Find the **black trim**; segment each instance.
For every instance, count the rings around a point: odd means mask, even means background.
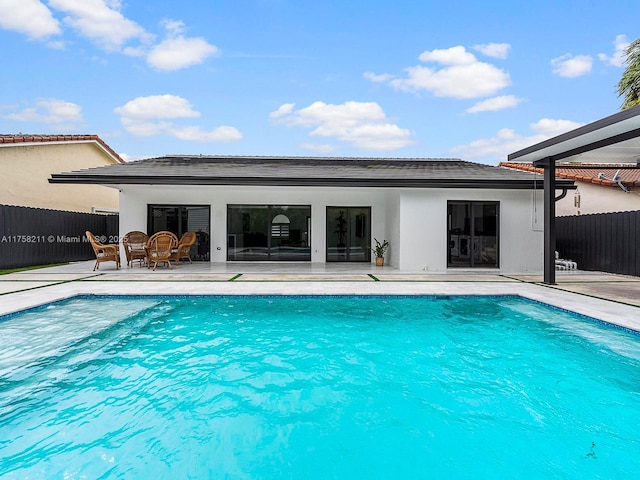
[[[563,189],[561,194],[555,197],[555,200],[556,202],[566,197],[568,190],[567,189]]]
[[[311,233],[308,229],[312,212],[311,204],[226,204],[226,232],[227,244],[226,261],[251,262],[259,261],[282,262],[291,261],[310,262],[312,254]],[[304,230],[298,230],[302,235],[298,238],[297,242],[289,245],[298,248],[302,247],[305,251],[300,250],[294,254],[286,254],[275,252],[276,248],[285,246],[280,237],[278,245],[273,246],[273,220],[279,213],[273,214],[274,209],[281,212],[289,208],[308,209]],[[232,211],[237,208],[250,209],[262,209],[267,212],[265,219],[265,230],[252,230],[249,224],[240,230],[232,231]],[[245,234],[255,238],[261,234],[264,238],[264,243],[260,245],[261,241],[247,245],[243,242],[242,248],[253,248],[256,252],[247,254],[241,252],[239,259],[238,256],[236,238]],[[251,222],[251,212],[244,212],[249,214],[246,221]]]
[[[458,268],[500,268],[501,230],[500,226],[501,222],[501,202],[488,200],[447,200],[447,226],[446,230],[447,238],[446,242],[447,246],[447,268],[455,269]],[[496,207],[496,223],[495,227],[496,245],[496,265],[475,264],[473,246],[475,243],[475,230],[473,212],[474,205],[492,205]],[[469,233],[464,235],[468,236],[469,260],[469,264],[462,265],[454,263],[452,259],[452,236],[457,234],[452,234],[451,223],[451,207],[455,205],[467,205],[469,208]],[[461,249],[461,241],[457,246]]]
[[[403,179],[363,179],[351,178],[347,179],[335,178],[253,178],[249,177],[241,178],[169,177],[148,176],[144,177],[116,176],[112,177],[96,176],[69,176],[62,174],[53,174],[50,183],[69,184],[92,184],[117,186],[118,185],[214,185],[277,186],[329,186],[352,187],[387,187],[410,188],[466,188],[489,189],[532,189],[531,179],[479,180],[463,180],[459,179],[445,180]],[[560,187],[572,188],[574,184],[573,180],[558,181]]]
[[[325,209],[325,263],[371,263],[371,250],[367,249],[364,252],[364,256],[362,260],[352,260],[350,250],[354,246],[351,242],[351,216],[353,210],[367,210],[366,222],[369,224],[363,227],[368,233],[366,240],[367,247],[372,244],[371,240],[372,232],[371,233],[372,210],[372,206],[349,206],[327,205]],[[345,243],[342,247],[336,246],[336,248],[345,248],[344,259],[330,259],[329,249],[333,246],[330,245],[329,220],[329,213],[330,209],[344,210],[346,214],[345,223],[345,229],[343,233],[345,237]]]
[[[511,161],[527,155],[561,143],[614,125],[623,121],[640,115],[640,106],[636,106],[601,119],[539,143],[510,154],[508,156],[508,160]],[[605,146],[611,145],[635,137],[640,136],[640,129],[634,129],[634,130],[598,141],[589,144],[590,148],[584,150],[580,147],[558,154],[549,156],[557,160]],[[617,137],[622,137],[613,142],[599,144]],[[632,132],[636,132],[632,136],[624,138],[622,136]]]
[[[544,201],[544,257],[543,261],[544,271],[544,283],[551,285],[556,284],[555,275],[555,256],[556,244],[555,221],[555,191],[556,187],[555,170],[555,161],[550,159],[544,168],[544,191],[543,195]]]
[[[533,162],[534,166],[538,166],[543,165],[542,161],[551,160],[555,161],[560,160],[584,153],[626,141],[640,136],[640,128],[629,131],[578,147],[557,154],[551,155],[540,160]]]

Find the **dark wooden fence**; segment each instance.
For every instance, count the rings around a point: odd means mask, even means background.
[[[98,236],[103,236],[107,243],[116,243],[118,239],[118,215],[107,215],[61,211],[26,207],[0,205],[0,269],[7,269],[84,260],[95,258],[92,248],[85,236],[85,231],[89,230]]]
[[[563,217],[556,218],[556,248],[562,258],[569,259],[576,261],[579,269],[640,276],[640,211],[623,212]]]

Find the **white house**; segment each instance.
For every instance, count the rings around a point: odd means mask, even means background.
[[[555,177],[575,180],[577,188],[572,194],[564,197],[556,203],[556,216],[560,217],[565,216],[640,210],[640,168],[637,163],[633,164],[627,163],[587,163],[576,161],[555,164]],[[531,163],[515,162],[501,162],[499,166],[543,174],[543,168],[536,168]]]
[[[120,233],[141,229],[150,234],[160,230],[170,230],[179,235],[187,231],[198,231],[198,255],[213,262],[244,261],[373,262],[369,247],[377,239],[390,241],[386,262],[404,271],[454,272],[462,270],[488,269],[504,273],[541,272],[543,255],[542,197],[534,193],[543,184],[536,174],[472,163],[456,159],[424,159],[196,156],[168,156],[53,175],[49,182],[59,184],[94,184],[114,187],[120,190]],[[574,181],[557,179],[557,188],[572,189]]]

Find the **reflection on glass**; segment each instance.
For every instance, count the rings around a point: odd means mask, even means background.
[[[209,234],[210,218],[210,207],[197,205],[148,205],[148,217],[147,234],[149,235],[161,231],[169,231],[175,234],[179,239],[187,232],[191,231],[196,233],[196,241],[193,246],[190,253],[192,260],[208,260],[210,252]]]
[[[311,210],[311,206],[241,205],[229,205],[227,216],[228,221],[227,232],[228,239],[227,260],[248,261],[310,261],[311,255],[309,240],[310,236],[309,230]]]
[[[327,207],[327,262],[368,262],[372,259],[369,247],[371,241],[370,234],[370,207]]]
[[[448,205],[448,267],[490,267],[497,268],[499,264],[498,246],[499,202],[456,202],[450,201]]]

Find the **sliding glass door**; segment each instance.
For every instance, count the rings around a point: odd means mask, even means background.
[[[175,234],[180,238],[185,232],[192,231],[196,233],[196,242],[192,248],[191,253],[192,260],[208,260],[210,252],[210,243],[209,239],[210,231],[210,207],[207,205],[148,205],[148,220],[147,233],[150,237],[153,233],[166,230]]]
[[[327,243],[326,262],[371,262],[371,252],[369,248],[371,244],[371,207],[327,207]]]
[[[311,261],[310,241],[311,207],[307,205],[303,206],[281,205],[227,205],[227,259],[231,261]]]
[[[499,202],[463,201],[448,201],[448,267],[463,267],[495,268],[499,267]]]

